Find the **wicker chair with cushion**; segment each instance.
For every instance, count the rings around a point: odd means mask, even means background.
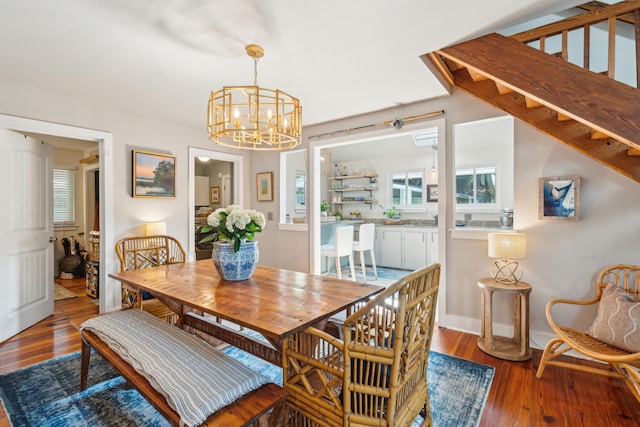
[[[179,241],[172,237],[164,235],[152,235],[148,236],[131,237],[120,239],[115,246],[116,252],[120,262],[121,271],[133,270],[169,264],[183,263],[186,261],[185,252]],[[137,288],[122,283],[122,308],[140,308],[173,324],[176,319],[175,313],[159,300],[146,295]]]
[[[596,280],[596,297],[590,300],[573,300],[559,299],[550,301],[546,308],[546,315],[550,325],[557,336],[548,343],[543,353],[537,373],[537,378],[541,378],[547,365],[559,366],[623,379],[636,399],[640,401],[640,266],[626,265],[613,265],[601,271]],[[588,331],[582,331],[558,324],[552,317],[552,308],[557,305],[566,308],[565,304],[581,306],[592,306],[597,304],[597,315]],[[580,365],[556,359],[570,350],[575,350],[584,355],[599,362],[604,362],[602,368]]]
[[[412,424],[417,415],[423,413],[425,426],[431,426],[431,418],[426,377],[429,353],[434,324],[436,303],[440,274],[440,264],[435,264],[411,273],[359,307],[355,312],[347,317],[343,326],[344,341],[311,326],[285,339],[283,345],[284,352],[283,365],[284,386],[288,393],[285,422],[290,426],[406,426]]]

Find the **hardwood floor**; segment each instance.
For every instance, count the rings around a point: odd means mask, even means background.
[[[640,426],[640,406],[621,381],[555,367],[547,367],[541,380],[534,378],[542,352],[534,349],[532,360],[524,362],[513,362],[497,359],[482,352],[476,345],[477,336],[437,327],[431,349],[495,367],[495,375],[480,425],[482,427],[507,426],[582,426],[593,427],[608,426],[613,427]],[[53,315],[0,345],[0,374],[79,350],[80,346],[79,334],[69,321],[75,318],[80,318],[97,313],[98,309],[85,294],[84,278],[58,282],[80,297],[56,302]],[[4,410],[0,410],[0,427],[9,426]]]

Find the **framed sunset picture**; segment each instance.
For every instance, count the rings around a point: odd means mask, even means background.
[[[176,178],[176,156],[137,150],[133,150],[133,157],[132,161],[133,167],[133,180],[132,196],[142,198],[175,198]]]

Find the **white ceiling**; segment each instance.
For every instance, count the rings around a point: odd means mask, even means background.
[[[264,46],[265,54],[258,65],[258,84],[267,88],[279,89],[298,97],[303,107],[303,125],[309,125],[439,96],[446,93],[419,58],[422,54],[520,22],[580,3],[574,0],[496,0],[474,1],[450,0],[445,2],[430,0],[324,0],[320,1],[278,0],[0,0],[0,78],[85,99],[98,105],[203,127],[209,93],[226,85],[253,84],[253,62],[244,51],[245,44],[256,43]]]

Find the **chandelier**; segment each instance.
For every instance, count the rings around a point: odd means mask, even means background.
[[[254,61],[254,86],[225,86],[222,90],[211,93],[208,105],[208,129],[209,139],[219,144],[231,147],[255,150],[272,150],[291,149],[301,144],[301,108],[299,100],[279,90],[272,90],[259,87],[257,83],[257,64],[259,59],[265,55],[262,46],[251,44],[245,47],[246,52]]]

